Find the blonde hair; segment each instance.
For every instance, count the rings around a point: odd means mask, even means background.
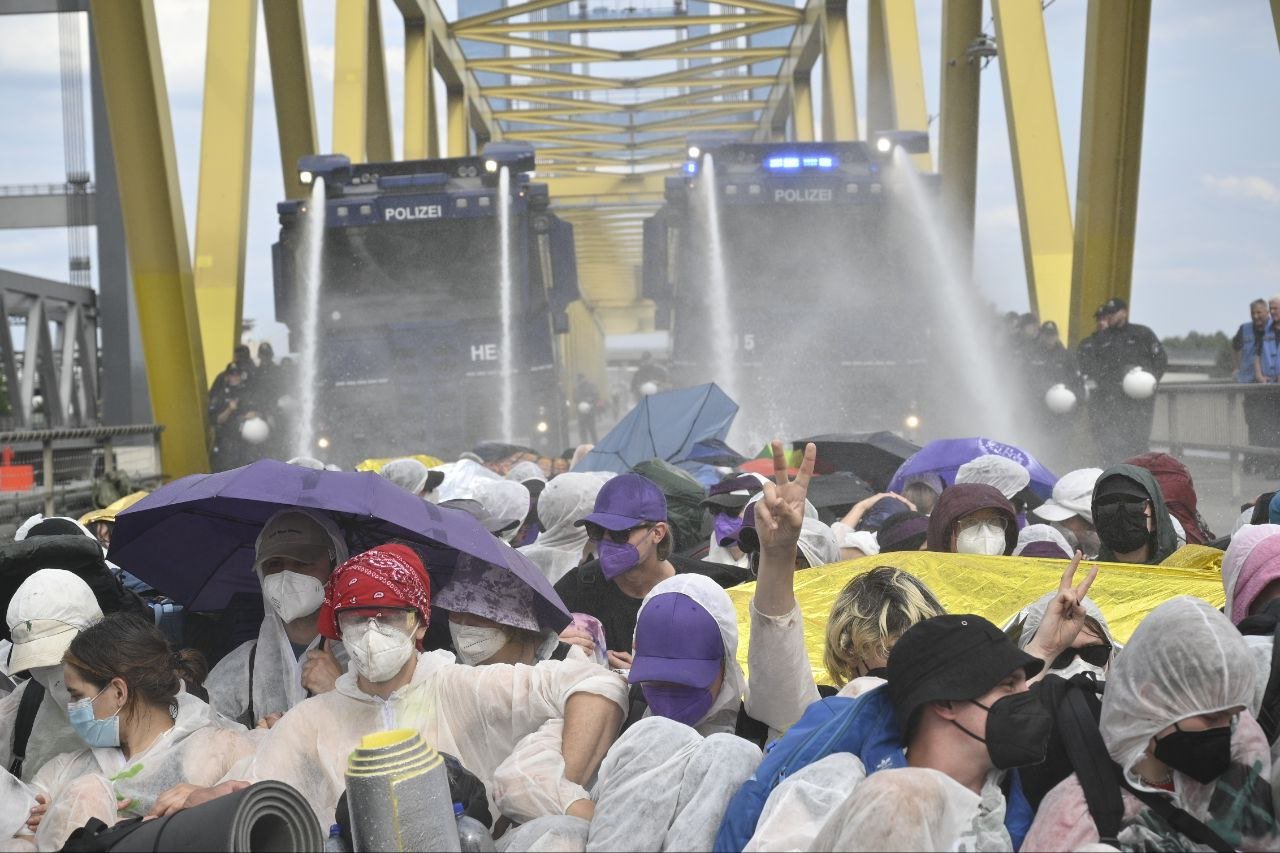
[[[850,580],[841,591],[833,605],[827,626],[824,662],[830,676],[837,686],[842,686],[859,675],[858,666],[872,660],[887,660],[891,647],[908,628],[925,619],[944,614],[945,610],[925,584],[911,573],[892,567],[878,567]]]

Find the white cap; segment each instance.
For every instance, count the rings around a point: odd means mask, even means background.
[[[1006,499],[1011,499],[1030,484],[1030,475],[1026,468],[1015,461],[1001,455],[989,454],[975,458],[957,468],[955,484],[973,483],[991,485],[1002,493]]]
[[[1051,499],[1032,510],[1033,514],[1042,519],[1054,522],[1064,521],[1078,515],[1093,524],[1091,505],[1093,492],[1097,481],[1103,472],[1101,468],[1084,468],[1069,472],[1061,477],[1054,486]]]
[[[43,569],[34,573],[21,584],[10,601],[6,620],[12,637],[13,647],[8,669],[11,673],[60,663],[68,647],[79,632],[102,619],[103,615],[92,591],[85,581],[73,573],[58,569]]]

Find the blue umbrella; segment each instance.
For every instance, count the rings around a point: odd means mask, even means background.
[[[673,390],[646,396],[575,466],[574,471],[607,471],[625,473],[641,462],[655,457],[678,465],[696,475],[712,470],[707,465],[688,459],[695,445],[714,438],[723,442],[738,411],[738,405],[713,383],[683,389]],[[712,483],[717,479],[712,471]]]
[[[460,553],[511,571],[516,580],[533,588],[547,611],[545,621],[567,625],[571,616],[543,573],[532,562],[488,533],[473,517],[464,512],[432,505],[372,472],[336,472],[315,470],[267,459],[225,472],[189,476],[161,487],[118,516],[108,554],[114,562],[191,610],[221,610],[235,592],[259,592],[259,585],[252,571],[255,540],[266,521],[278,510],[299,507],[326,512],[341,529],[353,554],[393,540],[402,540],[420,552],[437,588],[447,579]]]
[[[987,438],[971,438],[943,439],[931,442],[903,462],[889,483],[889,491],[901,491],[906,477],[916,474],[937,473],[947,486],[954,484],[957,469],[962,465],[982,455],[998,455],[1011,459],[1026,468],[1030,475],[1029,489],[1042,499],[1050,499],[1057,477],[1027,452],[1017,447]]]
[[[750,459],[734,450],[722,440],[717,438],[711,438],[696,442],[682,461],[687,461],[714,466],[735,468]]]

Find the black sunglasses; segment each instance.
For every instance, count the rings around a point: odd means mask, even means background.
[[[589,541],[598,542],[606,537],[616,544],[623,544],[627,542],[630,536],[635,530],[652,528],[655,524],[645,523],[624,530],[614,531],[608,530],[598,525],[590,524],[584,525]]]
[[[1070,665],[1076,656],[1090,665],[1101,668],[1109,663],[1112,653],[1112,645],[1105,643],[1092,644],[1077,648],[1069,648],[1065,650],[1056,657],[1050,666],[1051,670],[1063,669]]]

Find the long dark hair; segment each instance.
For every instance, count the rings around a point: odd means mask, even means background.
[[[114,613],[79,633],[64,655],[64,663],[74,668],[82,678],[101,690],[114,678],[121,678],[129,688],[125,709],[131,714],[136,712],[139,702],[167,709],[173,705],[184,681],[198,691],[209,671],[204,655],[193,649],[173,650],[164,636],[154,624],[134,614]]]

